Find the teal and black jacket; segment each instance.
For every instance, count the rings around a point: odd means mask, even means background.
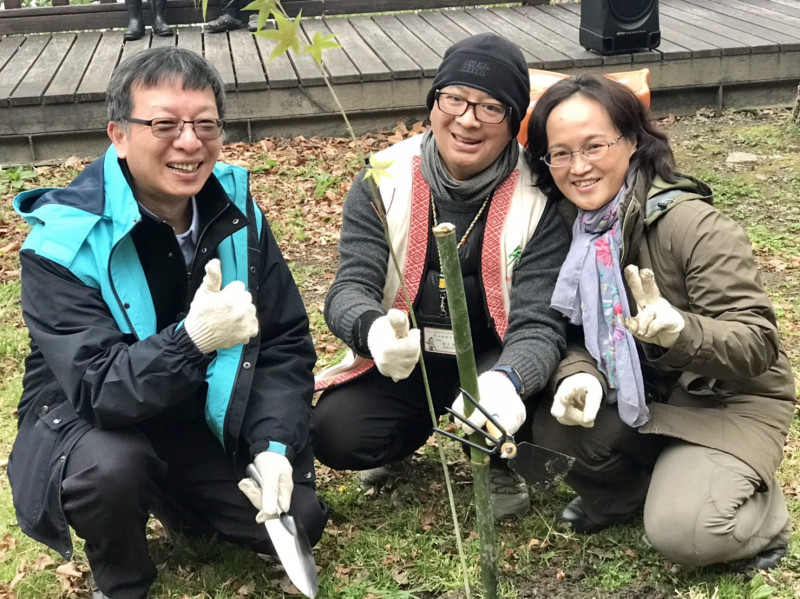
[[[219,162],[197,199],[200,227],[194,259],[187,268],[172,229],[141,210],[126,176],[126,167],[112,148],[83,171],[67,188],[30,190],[14,198],[15,208],[32,227],[20,253],[23,314],[32,339],[18,412],[19,430],[8,466],[18,519],[23,531],[69,557],[71,546],[67,525],[60,507],[60,485],[66,456],[82,434],[91,428],[120,429],[158,418],[203,417],[233,460],[244,464],[266,449],[283,453],[291,460],[307,446],[315,353],[302,300],[266,221],[249,194],[247,170]],[[247,343],[206,356],[198,351],[181,324],[203,276],[205,264],[213,257],[221,259],[223,284],[240,279],[252,294],[260,324],[259,334]],[[296,479],[308,482],[314,475],[310,472],[294,470]]]

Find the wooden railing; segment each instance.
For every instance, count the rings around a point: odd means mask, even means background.
[[[110,0],[99,0],[100,4],[69,4],[69,0],[52,0],[53,6],[43,7],[23,8],[20,0],[4,0],[4,9],[0,11],[0,34],[33,33],[126,27],[128,20],[125,4]],[[497,0],[323,0],[283,0],[282,6],[290,16],[296,16],[301,9],[304,16],[334,15],[391,11],[430,9],[496,4]],[[169,0],[167,6],[167,21],[173,25],[199,23],[203,21],[199,0]],[[207,19],[212,19],[219,15],[227,0],[208,0]],[[145,23],[149,25],[152,21],[151,2],[143,2]],[[516,4],[544,4],[549,0],[523,0]]]

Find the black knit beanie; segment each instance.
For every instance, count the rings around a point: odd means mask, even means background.
[[[526,113],[530,100],[530,84],[527,64],[521,50],[514,44],[501,36],[491,33],[482,33],[457,42],[447,49],[427,97],[426,103],[429,110],[433,108],[436,90],[451,85],[462,85],[481,90],[513,109],[509,117],[512,137],[516,137],[519,130],[521,120]]]

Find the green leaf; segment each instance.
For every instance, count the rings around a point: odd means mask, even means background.
[[[774,588],[766,584],[759,587],[752,592],[749,596],[750,599],[765,599],[771,596],[774,592]]]
[[[393,164],[392,160],[379,161],[375,159],[373,154],[370,153],[365,175],[365,179],[371,178],[375,181],[376,185],[380,185],[382,178],[393,178],[391,174],[388,172],[388,168]]]
[[[339,48],[342,46],[334,39],[336,34],[324,35],[318,31],[315,33],[311,44],[305,48],[305,52],[310,54],[318,65],[322,65],[322,52],[326,49],[335,48]]]
[[[278,43],[270,55],[270,59],[277,57],[290,49],[299,54],[300,52],[300,43],[298,35],[301,18],[301,11],[293,21],[279,13],[274,14],[277,28],[274,30],[259,30],[254,34],[265,38],[274,40]]]

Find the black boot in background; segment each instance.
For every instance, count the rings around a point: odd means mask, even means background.
[[[124,34],[124,39],[127,41],[132,41],[137,40],[143,37],[145,30],[142,15],[142,4],[141,0],[125,0],[126,5],[129,17],[129,22],[128,27]]]
[[[163,37],[167,37],[175,34],[168,24],[165,16],[165,12],[167,0],[151,0],[153,4],[154,14],[153,32],[157,35]]]

